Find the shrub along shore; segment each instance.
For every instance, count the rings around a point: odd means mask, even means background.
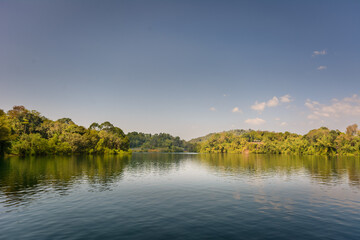
[[[165,133],[155,134],[148,134],[136,132],[131,132],[126,135],[121,129],[108,122],[91,124],[88,128],[78,125],[68,118],[62,118],[55,121],[48,119],[35,110],[29,110],[22,106],[15,106],[6,113],[0,109],[0,155],[9,154],[22,156],[27,155],[39,155],[92,154],[129,154],[133,151],[140,152],[186,152],[219,153],[295,154],[312,155],[360,155],[360,132],[356,124],[348,126],[345,133],[323,127],[315,129],[304,135],[289,133],[247,130],[233,130],[219,133],[215,133],[188,141],[183,140]]]

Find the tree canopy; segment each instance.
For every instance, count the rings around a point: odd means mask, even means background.
[[[245,131],[241,134],[235,134],[232,132],[224,132],[211,135],[209,138],[197,143],[197,149],[199,152],[228,153],[261,153],[284,154],[296,154],[319,155],[360,155],[360,135],[356,124],[355,124],[348,127],[346,133],[343,133],[338,130],[329,130],[328,128],[324,127],[312,130],[303,136],[301,135],[287,132],[283,133],[279,133],[266,131]]]
[[[192,151],[192,144],[180,139],[180,137],[175,137],[171,135],[166,133],[154,134],[147,134],[139,132],[130,132],[127,136],[129,137],[130,143],[130,147],[138,151],[150,151],[173,152],[177,152]]]
[[[62,118],[55,121],[48,119],[35,110],[29,110],[22,106],[15,106],[6,113],[0,109],[0,155],[7,153],[19,155],[72,154],[76,153],[99,154],[109,153],[114,154],[130,152],[130,148],[136,151],[182,152],[186,151],[212,153],[261,153],[284,154],[331,155],[360,155],[360,132],[357,124],[348,126],[345,133],[323,127],[311,130],[305,136],[288,132],[277,132],[246,130],[233,130],[225,132],[209,134],[189,141],[183,140],[166,133],[154,134],[149,134],[138,132],[131,132],[126,135],[120,128],[107,121],[100,124],[95,122],[87,128],[76,124],[69,118]]]
[[[0,110],[0,153],[9,153],[17,155],[34,155],[57,154],[92,153],[109,153],[113,154],[129,152],[129,140],[122,130],[109,122],[105,122],[101,124],[94,123],[88,128],[76,124],[69,118],[63,118],[53,121],[43,116],[37,111],[27,109],[23,106],[14,106],[12,110],[9,110],[6,115],[3,110]]]

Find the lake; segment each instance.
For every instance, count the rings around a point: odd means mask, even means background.
[[[360,239],[360,159],[352,157],[296,156],[266,155],[135,153],[131,156],[92,156],[7,158],[0,161],[0,239],[197,239]]]

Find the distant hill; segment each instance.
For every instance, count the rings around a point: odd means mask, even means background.
[[[235,129],[226,131],[211,133],[201,137],[196,138],[189,140],[189,143],[195,144],[196,143],[200,143],[205,141],[212,137],[214,135],[220,133],[230,133],[235,135],[236,136],[243,135],[241,134],[247,133],[252,131],[254,130],[248,129],[249,130],[239,129]]]
[[[187,143],[186,141],[181,139],[177,136],[175,137],[169,134],[165,133],[154,134],[150,134],[139,132],[131,132],[127,134],[130,142],[130,147],[133,151],[140,152],[181,152],[194,151],[192,145]]]

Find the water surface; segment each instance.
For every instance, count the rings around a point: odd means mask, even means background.
[[[0,239],[210,239],[353,239],[360,239],[360,159],[347,157],[332,158],[311,156],[301,157],[297,156],[217,154],[156,154],[136,153],[131,156],[94,156],[7,158],[0,161]]]

